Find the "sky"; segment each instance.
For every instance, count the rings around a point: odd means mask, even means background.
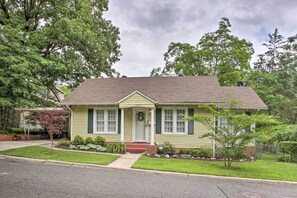
[[[214,31],[218,29],[218,23],[222,17],[227,17],[230,21],[232,26],[231,29],[232,34],[240,38],[252,42],[255,52],[251,61],[253,62],[257,59],[256,55],[264,52],[265,48],[262,44],[268,40],[268,34],[273,32],[276,27],[285,38],[297,34],[297,0],[110,0],[109,5],[109,10],[104,13],[104,17],[109,20],[120,29],[121,47],[122,56],[120,61],[114,64],[114,68],[123,75],[130,77],[141,76],[149,76],[152,69],[156,67],[164,67],[163,56],[171,42],[181,42],[196,45],[200,39],[205,33]]]

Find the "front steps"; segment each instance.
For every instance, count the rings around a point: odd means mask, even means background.
[[[150,145],[151,144],[144,142],[146,143],[138,142],[128,142],[130,143],[125,143],[125,146],[126,152],[133,153],[142,153],[146,151],[147,151],[147,150]]]

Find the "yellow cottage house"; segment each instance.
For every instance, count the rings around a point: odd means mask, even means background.
[[[136,152],[146,148],[139,144],[151,145],[162,144],[167,140],[177,148],[214,147],[212,140],[199,138],[208,130],[200,122],[187,121],[183,119],[185,114],[191,116],[195,114],[206,115],[213,117],[211,113],[199,108],[198,105],[204,103],[212,103],[223,104],[230,96],[235,98],[242,104],[239,110],[250,114],[260,109],[268,108],[251,87],[225,87],[220,85],[216,77],[208,76],[193,76],[189,77],[180,76],[176,77],[138,77],[108,78],[88,79],[77,88],[59,104],[66,105],[71,111],[71,141],[76,134],[85,137],[89,137],[101,136],[105,137],[107,142],[121,142],[130,146],[126,149],[131,152]]]

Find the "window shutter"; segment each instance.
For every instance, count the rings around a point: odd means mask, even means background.
[[[162,126],[161,128],[162,122],[162,109],[158,108],[156,110],[156,134],[161,134],[161,130]]]
[[[252,125],[248,126],[245,128],[245,132],[251,132],[251,126]],[[251,114],[251,112],[246,112],[245,111],[246,115],[250,116]]]
[[[88,109],[88,133],[93,133],[93,111],[95,110],[91,109]]]
[[[118,134],[122,133],[121,132],[121,109],[118,109]]]
[[[193,135],[194,133],[194,121],[188,121],[188,135]],[[193,108],[189,108],[188,111],[188,116],[194,116],[194,109]]]

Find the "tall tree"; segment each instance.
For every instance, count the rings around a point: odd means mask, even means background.
[[[219,27],[215,32],[206,33],[200,40],[196,47],[186,43],[171,43],[169,46],[168,51],[164,54],[165,66],[162,70],[157,68],[152,71],[151,75],[216,75],[222,85],[235,85],[238,81],[243,79],[246,74],[251,70],[249,62],[254,51],[251,43],[245,40],[232,35],[230,30],[231,24],[227,18],[222,18],[219,23]]]
[[[283,37],[279,33],[277,29],[275,29],[274,33],[269,35],[270,40],[264,44],[267,48],[266,52],[258,56],[259,58],[255,65],[256,71],[252,72],[248,78],[248,84],[252,85],[255,90],[269,107],[270,114],[279,116],[284,122],[293,124],[297,123],[297,85],[297,36],[290,37],[284,41]]]
[[[255,63],[254,67],[256,70],[260,70],[268,72],[274,72],[279,70],[283,68],[284,67],[280,60],[283,53],[283,47],[284,43],[283,38],[284,38],[281,34],[280,36],[278,29],[276,28],[272,34],[268,34],[269,38],[269,39],[268,43],[264,43],[263,45],[267,48],[267,51],[263,54],[261,54],[257,57],[259,58],[257,62]]]
[[[40,104],[45,90],[53,90],[60,83],[65,83],[72,88],[74,88],[87,78],[94,77],[117,75],[117,72],[112,68],[112,64],[119,60],[120,55],[119,34],[119,29],[111,24],[111,22],[103,18],[103,12],[108,10],[108,0],[81,0],[71,1],[59,0],[55,1],[49,0],[0,0],[0,110],[1,115],[11,111],[15,106],[29,106]]]

